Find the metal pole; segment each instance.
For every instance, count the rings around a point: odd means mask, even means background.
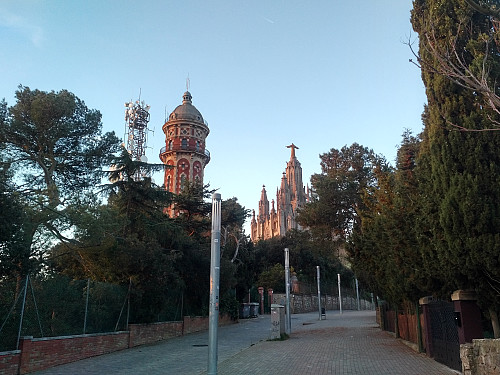
[[[16,350],[20,349],[19,348],[20,337],[21,333],[25,306],[27,289],[29,277],[29,275],[27,275],[26,278],[24,289],[23,301],[22,304],[20,320],[18,332],[17,342],[16,346]]]
[[[35,296],[34,291],[31,280],[29,278],[29,283],[31,290],[32,297],[36,313],[39,326],[41,335],[43,338],[44,336],[41,323],[41,322],[37,305]]]
[[[360,304],[359,287],[358,280],[356,277],[355,282],[356,287],[357,303],[357,310],[360,311]]]
[[[338,288],[339,302],[339,306],[340,314],[342,314],[342,302],[341,289],[340,278],[340,274],[338,274]]]
[[[284,251],[285,255],[285,275],[286,297],[286,327],[285,325],[286,330],[285,330],[287,334],[291,334],[291,328],[290,295],[290,281],[289,258],[289,249],[285,247]]]
[[[217,364],[218,354],[217,350],[218,340],[218,323],[219,301],[219,288],[220,266],[220,242],[221,220],[221,195],[218,193],[214,193],[212,197],[212,222],[211,245],[211,257],[210,280],[209,324],[208,361],[208,375],[217,375]]]
[[[129,330],[129,326],[130,310],[130,300],[132,283],[131,276],[129,279],[129,286],[127,300],[127,310],[126,325],[126,329]]]
[[[321,301],[320,282],[320,268],[321,267],[317,266],[317,286],[318,300],[318,304],[319,320],[322,320],[321,305]]]
[[[90,279],[88,279],[87,282],[86,299],[85,310],[84,321],[83,334],[86,334],[86,327],[88,310],[89,292],[90,283]]]

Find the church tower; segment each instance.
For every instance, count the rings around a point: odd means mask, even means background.
[[[281,179],[281,184],[276,193],[276,209],[274,200],[271,201],[272,206],[270,211],[268,198],[264,185],[261,194],[261,198],[259,204],[258,215],[253,211],[251,222],[251,238],[253,242],[263,239],[268,239],[277,236],[284,236],[287,231],[293,229],[303,230],[296,220],[297,210],[309,201],[309,191],[306,192],[302,181],[302,170],[301,165],[295,155],[295,150],[299,148],[293,144],[286,147],[291,149],[291,156]]]
[[[210,153],[205,147],[205,140],[209,133],[208,123],[203,118],[201,114],[192,103],[192,97],[189,91],[186,91],[183,96],[182,104],[176,107],[162,127],[165,137],[166,145],[160,150],[160,158],[163,163],[173,167],[165,169],[164,182],[165,189],[173,193],[178,194],[182,191],[187,182],[196,182],[203,184],[204,169],[210,160]]]

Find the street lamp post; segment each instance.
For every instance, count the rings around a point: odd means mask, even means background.
[[[291,333],[291,324],[290,297],[290,280],[289,257],[289,249],[285,247],[284,251],[285,255],[285,275],[286,297],[286,333],[289,334]]]
[[[212,222],[211,245],[210,289],[209,310],[209,333],[208,352],[209,356],[208,361],[208,375],[217,375],[218,339],[218,325],[219,303],[219,288],[220,266],[220,242],[221,220],[221,195],[218,193],[214,193],[212,197]]]

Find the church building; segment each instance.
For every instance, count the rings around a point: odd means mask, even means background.
[[[264,240],[278,236],[284,236],[287,231],[291,229],[295,229],[302,230],[301,226],[296,222],[297,210],[309,201],[309,189],[306,191],[302,181],[302,170],[301,165],[295,155],[295,150],[299,148],[293,144],[286,147],[291,149],[291,156],[281,180],[281,185],[276,194],[276,202],[272,199],[270,208],[266,190],[264,185],[261,194],[261,198],[259,202],[258,216],[253,209],[251,224],[251,238],[253,242],[260,240]]]

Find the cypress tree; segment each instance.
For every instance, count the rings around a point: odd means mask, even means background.
[[[496,291],[500,288],[500,134],[494,131],[476,131],[491,128],[493,123],[499,120],[498,114],[488,106],[484,95],[458,84],[452,77],[444,75],[437,69],[444,54],[436,55],[435,51],[449,51],[453,47],[457,54],[447,54],[449,62],[455,64],[464,63],[463,70],[477,71],[478,61],[484,61],[489,71],[488,79],[495,81],[499,72],[496,68],[500,59],[495,45],[487,57],[482,49],[484,38],[490,38],[492,27],[491,18],[474,10],[463,0],[415,0],[411,18],[413,28],[419,35],[419,52],[422,65],[422,76],[428,100],[423,116],[424,130],[417,164],[421,193],[419,217],[416,222],[420,250],[428,276],[442,288],[433,291],[444,296],[456,289],[473,289],[478,292],[482,306],[497,311],[500,300]]]

